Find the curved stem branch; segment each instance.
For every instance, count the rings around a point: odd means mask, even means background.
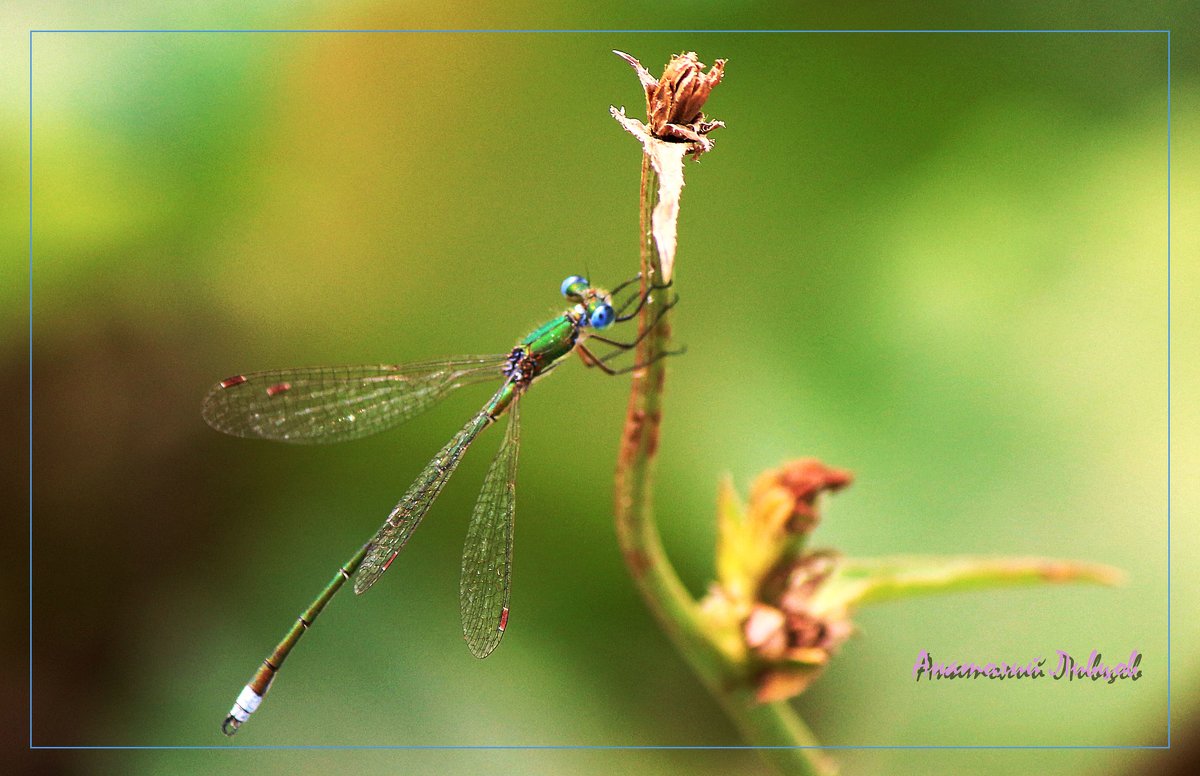
[[[784,773],[809,774],[831,774],[834,770],[829,760],[812,747],[818,745],[809,729],[786,701],[760,704],[754,698],[754,678],[744,659],[721,649],[719,634],[713,633],[701,615],[697,602],[688,592],[667,558],[654,520],[653,489],[667,359],[651,360],[665,348],[670,335],[669,320],[662,320],[647,331],[667,303],[667,294],[654,294],[641,311],[637,363],[648,364],[634,373],[615,479],[615,515],[618,540],[628,568],[645,601],[679,651],[720,702],[748,743],[766,748],[761,753]],[[647,152],[642,163],[640,221],[643,294],[648,283],[662,275],[662,262],[652,216],[658,202],[660,175]],[[674,250],[674,234],[669,249]]]

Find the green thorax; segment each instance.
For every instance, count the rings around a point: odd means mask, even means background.
[[[571,352],[578,341],[581,328],[580,323],[583,313],[578,307],[570,309],[539,327],[522,339],[509,357],[503,372],[510,377],[484,409],[490,417],[496,418],[508,409],[518,392],[522,391],[553,364]]]
[[[580,329],[577,315],[571,310],[539,327],[521,340],[520,345],[525,348],[529,356],[539,359],[541,369],[544,369],[573,350],[577,341]]]

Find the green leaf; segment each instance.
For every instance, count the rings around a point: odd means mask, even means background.
[[[993,558],[974,556],[895,556],[884,559],[841,558],[834,574],[816,595],[813,602],[813,611],[825,611],[922,595],[980,589],[1064,583],[1091,583],[1111,586],[1121,584],[1126,576],[1121,570],[1106,565],[1048,558],[1026,557]]]

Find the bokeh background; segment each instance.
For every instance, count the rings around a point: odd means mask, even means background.
[[[816,542],[857,557],[912,553],[1046,555],[1109,563],[1129,573],[1123,588],[1054,587],[933,598],[863,610],[858,634],[797,706],[823,742],[836,745],[1165,745],[1167,716],[1167,43],[1165,34],[285,34],[37,33],[33,38],[32,744],[80,746],[421,745],[728,745],[742,742],[648,615],[629,580],[613,538],[610,483],[628,383],[564,367],[525,401],[512,617],[503,648],[481,663],[460,642],[456,581],[465,523],[499,434],[483,436],[387,578],[366,597],[338,597],[289,662],[263,708],[232,743],[217,727],[247,676],[340,563],[373,532],[419,469],[488,394],[467,389],[401,430],[340,447],[304,448],[223,438],[201,422],[198,403],[213,381],[240,371],[295,365],[390,362],[501,350],[561,307],[557,284],[570,273],[611,285],[636,271],[639,146],[608,117],[609,104],[642,110],[636,77],[610,50],[625,49],[656,70],[677,50],[731,61],[707,112],[726,121],[714,152],[689,167],[681,220],[674,330],[688,354],[672,361],[658,478],[661,532],[684,581],[699,595],[713,574],[715,485],[727,473],[744,490],[759,471],[809,455],[856,472],[855,486],[828,502]],[[77,773],[372,772],[766,773],[753,752],[556,750],[336,751],[38,751],[30,769]],[[1145,655],[1138,683],[913,684],[908,671],[921,648],[954,660],[1031,659],[1061,650]],[[420,22],[373,3],[276,4],[223,17],[137,15],[110,23],[77,13],[23,27],[557,27],[559,16],[521,24]],[[846,773],[1051,771],[1112,774],[1144,768],[1148,754],[883,750],[837,751]],[[9,396],[25,396],[27,265],[5,263],[3,383]],[[1174,300],[1195,297],[1194,181],[1175,176]],[[1194,711],[1196,622],[1175,618],[1175,719]],[[1197,67],[1186,51],[1173,62],[1174,136],[1196,135]],[[27,153],[26,84],[11,85],[3,140],[17,159]],[[1176,517],[1195,501],[1195,448],[1174,450]],[[1175,385],[1194,383],[1194,328],[1175,323]],[[1193,583],[1194,532],[1175,532],[1176,588]],[[912,26],[1078,26],[1047,16]],[[24,691],[24,643],[10,641],[10,696]],[[24,192],[3,215],[14,246],[25,240]],[[1175,401],[1175,430],[1196,427],[1195,403]],[[25,487],[20,451],[8,473],[14,493]],[[746,26],[714,14],[686,26]],[[16,620],[22,608],[19,585],[3,599]],[[18,161],[4,174],[18,191],[26,171]]]

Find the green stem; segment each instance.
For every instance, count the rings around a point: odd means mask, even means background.
[[[743,658],[737,658],[720,649],[718,638],[705,624],[696,601],[687,591],[667,557],[654,520],[653,488],[667,359],[651,360],[666,347],[670,334],[668,321],[664,319],[643,338],[637,354],[638,363],[649,364],[634,372],[622,443],[616,469],[614,501],[617,537],[628,568],[645,601],[679,651],[725,709],[746,741],[756,746],[785,748],[760,750],[764,757],[785,773],[823,775],[835,772],[830,761],[815,749],[799,749],[818,745],[811,731],[786,701],[762,704],[754,700],[754,675]],[[659,180],[649,156],[643,153],[640,214],[643,293],[647,283],[661,276],[661,260],[651,227],[653,210],[659,194]],[[655,293],[641,312],[639,335],[662,313],[668,294]]]

